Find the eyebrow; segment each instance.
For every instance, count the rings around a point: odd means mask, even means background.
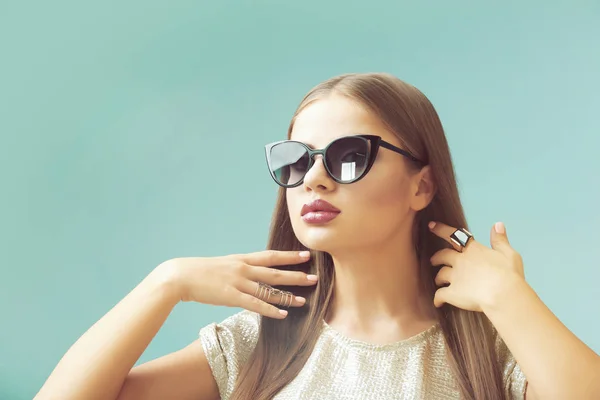
[[[306,145],[312,149],[315,149],[315,147],[312,143],[308,143],[308,142],[302,140],[289,138],[289,139],[286,140],[298,142],[302,143]]]
[[[357,133],[348,133],[331,140],[326,144],[323,148],[335,140],[345,137],[351,136],[364,135],[369,135],[374,133],[367,133],[360,131]],[[296,139],[287,139],[290,140],[300,142],[305,144],[311,148],[311,149],[315,149],[318,147],[313,144],[305,141],[304,141]]]
[[[297,141],[305,144],[312,149],[316,149],[316,146],[311,143],[303,142],[305,141],[295,140]]]

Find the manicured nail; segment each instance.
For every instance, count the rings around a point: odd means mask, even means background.
[[[300,303],[304,304],[306,301],[306,299],[302,297],[298,296],[295,297],[296,301],[298,301]]]
[[[279,313],[284,316],[287,316],[288,315],[288,311],[284,310],[279,310]]]
[[[301,257],[306,258],[310,257],[310,251],[303,251],[299,253],[300,258]]]
[[[436,223],[433,221],[432,221],[430,222],[429,222],[428,226],[431,230],[432,229],[436,226]]]
[[[311,281],[318,281],[318,279],[317,275],[307,275],[307,279]]]
[[[495,231],[500,234],[504,234],[506,232],[504,224],[502,222],[498,222],[493,226],[495,227]]]

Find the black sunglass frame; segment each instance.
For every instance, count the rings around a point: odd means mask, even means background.
[[[338,138],[329,143],[324,149],[312,149],[307,145],[299,141],[291,140],[283,140],[271,143],[265,146],[266,159],[269,171],[272,178],[279,186],[286,188],[291,188],[299,186],[303,184],[305,176],[312,167],[315,161],[314,157],[320,154],[322,157],[323,164],[327,172],[331,179],[340,184],[350,184],[358,181],[367,175],[375,161],[379,148],[382,147],[402,155],[414,162],[423,166],[423,162],[407,151],[383,140],[380,136],[374,135],[352,135]],[[329,169],[326,154],[328,149],[338,141],[353,138],[359,138],[370,143],[370,152],[368,156],[367,164],[362,174],[355,178],[349,181],[344,181],[337,179]],[[274,147],[283,143],[289,143],[291,142],[297,143],[301,145],[307,150],[309,158],[309,163],[301,179],[296,183],[290,185],[284,184],[278,180],[271,165],[271,151]]]

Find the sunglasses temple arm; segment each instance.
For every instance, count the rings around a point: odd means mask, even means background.
[[[410,153],[409,152],[384,141],[380,141],[380,146],[386,148],[402,155],[412,160],[413,161],[423,164],[423,162],[415,157]]]

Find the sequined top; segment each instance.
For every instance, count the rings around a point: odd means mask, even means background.
[[[460,392],[445,357],[445,343],[438,324],[410,338],[390,344],[381,345],[371,344],[344,336],[323,321],[321,334],[309,358],[300,373],[273,398],[277,400],[318,400],[369,399],[460,399]],[[227,400],[232,393],[238,373],[257,344],[260,320],[259,314],[244,310],[218,323],[213,323],[202,328],[199,336],[222,399]],[[498,340],[496,348],[502,365],[505,391],[509,399],[525,399],[526,379],[518,365],[502,341]]]

